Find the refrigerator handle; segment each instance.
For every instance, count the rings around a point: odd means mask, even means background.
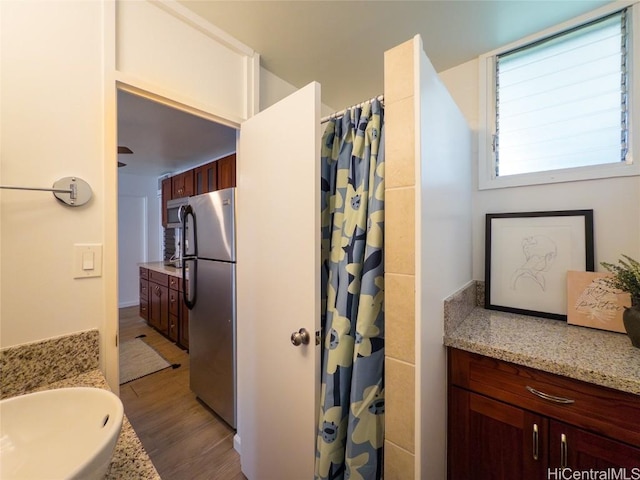
[[[185,305],[189,310],[193,309],[196,303],[197,265],[198,263],[197,258],[190,258],[183,261],[182,280],[183,290],[183,300]],[[187,282],[186,273],[188,262],[192,263],[189,269],[189,283]]]
[[[197,233],[196,218],[190,205],[183,206],[182,217],[182,234],[181,245],[183,262],[182,267],[183,300],[189,310],[193,309],[196,303],[197,261],[198,250],[197,246]],[[193,253],[186,253],[186,241],[187,219],[191,215],[193,233],[192,237],[193,241],[192,249]],[[194,264],[190,269],[190,282],[188,285],[186,277],[187,266],[190,261]],[[191,291],[194,294],[191,296]]]
[[[191,205],[186,205],[181,207],[181,212],[180,216],[181,224],[181,248],[183,257],[198,257],[197,231],[196,218]],[[188,218],[190,215],[192,219],[192,224],[193,234],[192,236],[193,244],[191,249],[193,253],[186,252],[186,237]]]

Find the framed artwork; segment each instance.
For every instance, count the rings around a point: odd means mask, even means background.
[[[593,210],[573,210],[569,211],[556,211],[513,213],[486,213],[485,250],[485,308],[496,310],[562,320],[567,320],[567,274],[568,270],[583,271],[594,271]]]
[[[569,271],[567,277],[568,302],[567,307],[567,320],[569,324],[617,332],[626,333],[623,322],[622,315],[625,307],[631,306],[630,294],[615,290],[608,286],[603,280],[613,276],[609,273],[601,272],[591,272]]]

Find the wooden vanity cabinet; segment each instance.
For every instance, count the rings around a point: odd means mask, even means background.
[[[149,316],[148,323],[162,333],[168,336],[169,330],[169,300],[168,275],[157,272],[153,270],[149,270]]]
[[[605,470],[611,468],[625,468],[630,476],[634,467],[640,476],[640,449],[595,433],[582,430],[561,422],[550,421],[550,466],[560,466],[564,462],[575,470]]]
[[[570,468],[576,470],[640,467],[640,396],[606,388],[472,353],[450,348],[448,352],[449,401],[448,410],[448,478],[453,480],[512,479],[534,480],[547,478],[548,469]],[[539,393],[550,395],[556,399],[541,398]],[[527,387],[534,389],[538,394],[531,392]]]
[[[548,448],[546,437],[539,437],[538,450],[538,460],[534,459],[533,425],[538,425],[539,433],[547,431],[548,420],[543,417],[494,399],[477,394],[455,386],[450,386],[449,393],[448,473],[450,479],[462,480],[507,479],[546,479],[546,452]]]

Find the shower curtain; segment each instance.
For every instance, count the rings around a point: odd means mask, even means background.
[[[384,271],[383,242],[384,220],[384,149],[383,106],[377,99],[361,106],[348,109],[343,117],[330,120],[323,135],[321,159],[322,169],[322,306],[322,380],[316,452],[315,478],[319,480],[355,479],[380,479],[382,475],[384,428],[384,310]]]

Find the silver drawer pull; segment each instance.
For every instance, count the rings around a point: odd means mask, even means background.
[[[568,464],[568,445],[567,438],[565,434],[561,434],[561,468],[567,468]]]
[[[543,399],[553,402],[563,404],[571,404],[575,403],[575,400],[561,397],[554,396],[537,390],[529,386],[526,386],[526,389],[531,393]]]

